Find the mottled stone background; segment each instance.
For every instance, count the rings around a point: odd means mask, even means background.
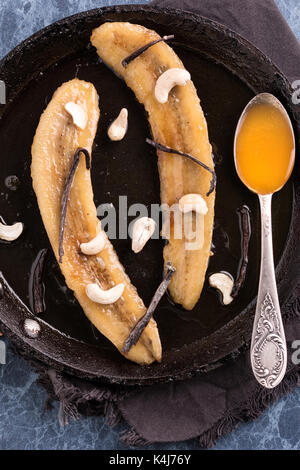
[[[47,394],[35,384],[36,377],[29,365],[11,351],[7,341],[7,364],[0,367],[0,449],[129,449],[118,442],[122,425],[112,429],[107,426],[102,418],[83,418],[76,422],[71,422],[65,429],[59,426],[57,418],[58,406],[49,412],[44,410]],[[57,20],[75,13],[97,7],[112,5],[116,3],[123,4],[129,3],[134,4],[150,2],[133,0],[127,1],[75,0],[0,0],[0,56],[4,55],[21,41],[36,31]],[[300,387],[274,405],[255,422],[241,425],[237,430],[219,441],[213,449],[300,449]],[[300,41],[300,0],[276,0],[280,9]],[[151,446],[155,449],[172,449],[185,450],[198,448],[194,441],[182,443]]]

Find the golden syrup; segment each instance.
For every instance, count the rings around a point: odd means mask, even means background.
[[[288,118],[279,107],[268,103],[257,103],[249,107],[245,114],[241,123],[237,134],[235,143],[236,167],[239,177],[247,187],[256,193],[261,194],[271,194],[281,189],[289,178],[293,168],[295,159],[295,145],[293,135]]]

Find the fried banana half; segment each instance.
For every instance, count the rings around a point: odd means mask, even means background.
[[[162,145],[191,155],[212,169],[214,167],[206,120],[193,82],[189,80],[185,86],[175,86],[169,94],[167,103],[161,103],[156,99],[155,88],[158,78],[166,71],[172,68],[184,69],[182,62],[170,46],[164,42],[160,42],[149,48],[124,67],[122,61],[135,51],[149,43],[161,39],[157,33],[142,26],[123,22],[104,23],[92,32],[91,41],[96,48],[101,59],[120,76],[133,91],[139,102],[145,106],[150,124],[154,141]],[[210,254],[213,228],[214,214],[215,190],[207,197],[210,186],[211,174],[196,163],[183,157],[157,150],[161,190],[161,203],[170,207],[175,206],[184,195],[196,193],[202,195],[206,202],[208,209],[203,222],[203,240],[198,249],[187,249],[185,236],[179,237],[174,232],[174,216],[170,221],[171,228],[168,243],[164,249],[164,263],[171,262],[176,271],[170,283],[169,290],[173,300],[188,310],[192,310],[199,298],[203,287]]]
[[[90,321],[104,335],[122,352],[124,342],[140,317],[145,314],[146,309],[134,286],[132,285],[111,244],[103,231],[105,242],[104,247],[98,254],[84,255],[79,246],[94,239],[101,229],[94,203],[90,172],[86,167],[85,159],[81,158],[75,174],[69,195],[63,241],[64,253],[60,267],[67,285],[73,292]],[[60,86],[40,118],[32,146],[32,159],[31,172],[33,184],[44,225],[57,260],[59,260],[59,234],[62,199],[65,183],[74,159],[74,154],[78,148],[86,149],[90,155],[97,128],[99,117],[98,95],[93,85],[82,80],[74,79]],[[148,364],[161,359],[161,345],[156,323],[152,319],[136,344],[125,357],[139,364]],[[86,292],[86,285],[96,284],[105,291],[121,283],[125,286],[121,297],[112,304],[93,302]],[[79,106],[86,116],[85,127],[75,125],[75,118],[66,109],[67,103]]]

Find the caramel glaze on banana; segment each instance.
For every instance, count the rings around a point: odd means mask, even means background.
[[[163,145],[192,155],[213,169],[212,151],[208,136],[207,125],[194,84],[190,80],[186,86],[177,86],[170,92],[168,102],[162,105],[155,99],[154,90],[157,79],[165,71],[171,68],[185,68],[171,47],[163,41],[151,47],[125,67],[121,64],[125,57],[146,44],[160,37],[157,33],[135,24],[116,22],[106,23],[93,31],[91,40],[102,60],[120,76],[134,92],[139,102],[143,104],[147,112],[154,140]],[[186,250],[186,239],[175,239],[172,218],[169,242],[164,249],[164,262],[171,262],[176,269],[170,285],[169,290],[174,301],[190,311],[194,307],[200,296],[205,278],[211,248],[214,214],[215,191],[207,197],[211,176],[209,172],[183,157],[157,151],[161,190],[161,202],[173,206],[183,195],[191,193],[200,193],[205,199],[209,210],[204,219],[204,243],[201,249],[190,251]]]
[[[93,195],[90,173],[86,168],[84,158],[82,158],[76,172],[70,194],[65,225],[64,248],[65,253],[60,267],[68,286],[74,293],[87,316],[97,329],[109,339],[121,352],[124,342],[139,318],[145,314],[146,309],[135,288],[131,283],[112,246],[107,238],[105,247],[98,255],[86,256],[80,252],[80,243],[87,242],[95,237],[99,226]],[[93,85],[75,78],[59,87],[41,117],[32,146],[32,164],[31,169],[33,184],[43,222],[57,260],[58,258],[60,210],[63,187],[77,148],[86,148],[90,154],[97,128],[99,116],[98,95]],[[153,319],[146,328],[136,346],[132,348],[126,357],[131,360],[140,364],[148,364],[161,359],[161,344],[156,324]],[[105,305],[93,302],[87,297],[85,289],[88,283],[99,283],[102,289],[106,290],[119,283],[124,283],[125,287],[122,297],[113,304]],[[82,130],[74,126],[72,118],[64,108],[67,102],[73,102],[84,108],[87,114],[87,126]]]

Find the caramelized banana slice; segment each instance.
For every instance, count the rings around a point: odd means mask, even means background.
[[[169,91],[167,102],[160,103],[154,94],[158,78],[168,69],[184,69],[183,64],[173,50],[164,42],[159,42],[148,49],[124,67],[121,62],[136,50],[147,44],[160,38],[158,34],[139,25],[115,22],[116,23],[106,23],[93,31],[91,40],[102,60],[120,76],[134,92],[139,102],[143,104],[148,114],[154,140],[160,144],[193,156],[213,169],[212,152],[208,137],[207,125],[194,84],[190,80],[183,86],[176,86]],[[200,194],[205,199],[208,209],[204,219],[204,241],[201,249],[191,250],[186,248],[186,239],[176,239],[174,233],[174,220],[171,218],[169,242],[164,249],[165,266],[170,261],[176,270],[169,287],[173,300],[189,310],[193,308],[200,296],[203,286],[210,253],[213,227],[215,192],[206,197],[210,185],[211,173],[183,157],[157,150],[161,188],[161,202],[171,206],[179,201],[182,196],[193,193]]]
[[[124,342],[139,318],[144,315],[146,309],[135,288],[131,283],[112,246],[103,231],[105,246],[97,255],[86,255],[81,252],[80,245],[94,239],[99,231],[99,223],[94,202],[90,173],[86,168],[85,159],[81,157],[71,188],[67,210],[64,238],[64,254],[60,267],[68,286],[74,293],[87,316],[100,332],[106,336],[121,352]],[[55,255],[58,260],[61,200],[65,182],[77,148],[84,148],[91,152],[99,118],[98,95],[93,85],[84,81],[74,79],[64,84],[58,89],[41,117],[32,146],[32,164],[31,168],[33,184],[42,218]],[[155,321],[151,321],[138,342],[125,357],[140,364],[148,364],[161,359],[161,345]],[[121,283],[125,286],[121,297],[115,302],[107,305],[94,302],[87,296],[86,287],[90,284],[97,284],[105,291]],[[81,126],[78,126],[78,112]],[[69,102],[79,106],[70,105],[66,107]]]

